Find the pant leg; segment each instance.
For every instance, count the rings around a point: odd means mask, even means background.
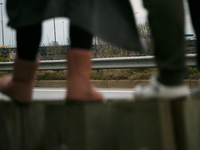
[[[41,24],[37,24],[35,25],[24,27],[18,28],[16,29],[17,33],[16,37],[17,39],[17,54],[18,58],[25,60],[31,61],[35,61],[37,56],[38,49],[41,39],[41,33],[42,29]]]
[[[78,48],[86,50],[90,50],[92,42],[93,35],[88,32],[85,30],[75,26],[71,25],[70,26],[70,36],[71,44],[71,48]]]
[[[184,27],[184,11],[183,4],[182,0],[143,0],[144,6],[149,12],[148,18],[155,47],[155,59],[159,69],[160,74],[158,80],[162,83],[166,85],[179,85],[183,83],[184,73],[186,72],[185,59],[184,57],[185,53]]]
[[[188,0],[190,11],[192,22],[196,35],[197,39],[197,57],[198,69],[200,72],[200,21],[199,16],[200,12],[198,2],[197,0]]]

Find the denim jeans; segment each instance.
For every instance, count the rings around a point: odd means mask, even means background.
[[[159,76],[158,80],[162,83],[166,85],[179,85],[183,84],[184,75],[187,70],[185,63],[185,51],[184,28],[184,12],[183,1],[181,0],[143,0],[144,6],[148,11],[148,19],[154,43],[155,50],[154,52],[155,56],[155,60],[158,66],[159,70]]]

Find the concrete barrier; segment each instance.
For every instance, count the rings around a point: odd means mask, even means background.
[[[199,150],[200,144],[200,116],[200,100],[190,100],[164,101],[160,100],[144,101],[124,100],[101,102],[70,102],[66,103],[65,101],[44,101],[40,100],[28,105],[22,105],[12,102],[6,102],[0,101],[0,150],[56,150],[60,149],[65,150],[69,147],[69,150],[130,150]]]
[[[148,80],[91,80],[92,84],[96,86],[98,88],[133,88],[137,85],[139,84],[143,84],[143,85],[148,83],[150,81]],[[65,80],[38,80],[40,81],[36,81],[35,86],[38,87],[58,87],[62,88],[66,87],[67,83],[67,81]],[[199,80],[184,80],[184,84],[191,88],[192,88],[198,84],[199,82]]]
[[[174,130],[176,134],[176,139],[177,145],[179,150],[198,150],[200,147],[200,105],[200,101],[198,98],[197,100],[185,101],[173,101],[172,104],[172,113],[174,124]]]

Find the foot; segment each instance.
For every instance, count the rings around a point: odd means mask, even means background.
[[[137,100],[141,100],[158,99],[164,99],[164,100],[184,98],[188,97],[190,93],[190,91],[188,87],[184,85],[172,86],[167,86],[161,83],[157,80],[157,76],[152,76],[150,79],[150,83],[144,86],[140,85],[136,86],[135,91],[135,99]]]
[[[90,81],[91,75],[91,64],[92,66],[91,58],[92,56],[90,51],[89,50],[81,49],[74,49],[76,48],[72,49],[67,53],[67,57],[68,63],[67,62],[68,74],[68,78],[67,89],[68,87],[67,96],[67,100],[89,101],[102,101],[103,99],[103,95],[96,90],[93,86]]]
[[[78,87],[76,91],[72,90],[69,89],[67,93],[67,100],[71,100],[86,101],[102,101],[104,99],[103,95],[96,90],[92,85],[91,87],[86,89],[85,88],[81,88],[83,89],[81,90],[80,91]]]
[[[75,95],[69,94],[71,95],[67,96],[67,102],[69,100],[84,101],[102,101],[104,98],[101,94],[97,92],[93,92],[93,93],[86,95],[82,95],[78,94],[80,95],[74,94]]]
[[[17,58],[15,59],[14,68],[14,72],[12,76],[7,75],[3,77],[0,78],[0,92],[1,92],[7,95],[13,99],[19,102],[27,103],[31,103],[33,101],[32,98],[32,91],[34,86],[36,75],[36,71],[39,65],[39,60],[35,61],[31,61],[23,60],[19,58]]]
[[[0,78],[0,92],[2,92],[2,93],[19,102],[27,103],[31,103],[32,102],[32,98],[31,97],[32,91],[30,90],[31,84],[27,82],[25,83],[21,82],[17,82],[13,80],[13,76],[7,75],[8,76],[4,76]]]

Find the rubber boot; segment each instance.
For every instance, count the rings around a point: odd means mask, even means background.
[[[92,85],[90,81],[91,75],[91,53],[89,50],[73,49],[67,53],[68,67],[68,83],[67,100],[73,100],[90,101],[94,101],[103,100],[103,97],[101,93],[97,92],[95,88]]]
[[[34,85],[36,76],[36,72],[39,65],[39,61],[34,62],[22,60],[18,58],[16,58],[14,65],[14,73],[11,77],[11,75],[7,75],[3,77],[0,78],[0,92],[1,92],[7,95],[18,102],[29,103],[33,101],[32,98],[32,92]]]

